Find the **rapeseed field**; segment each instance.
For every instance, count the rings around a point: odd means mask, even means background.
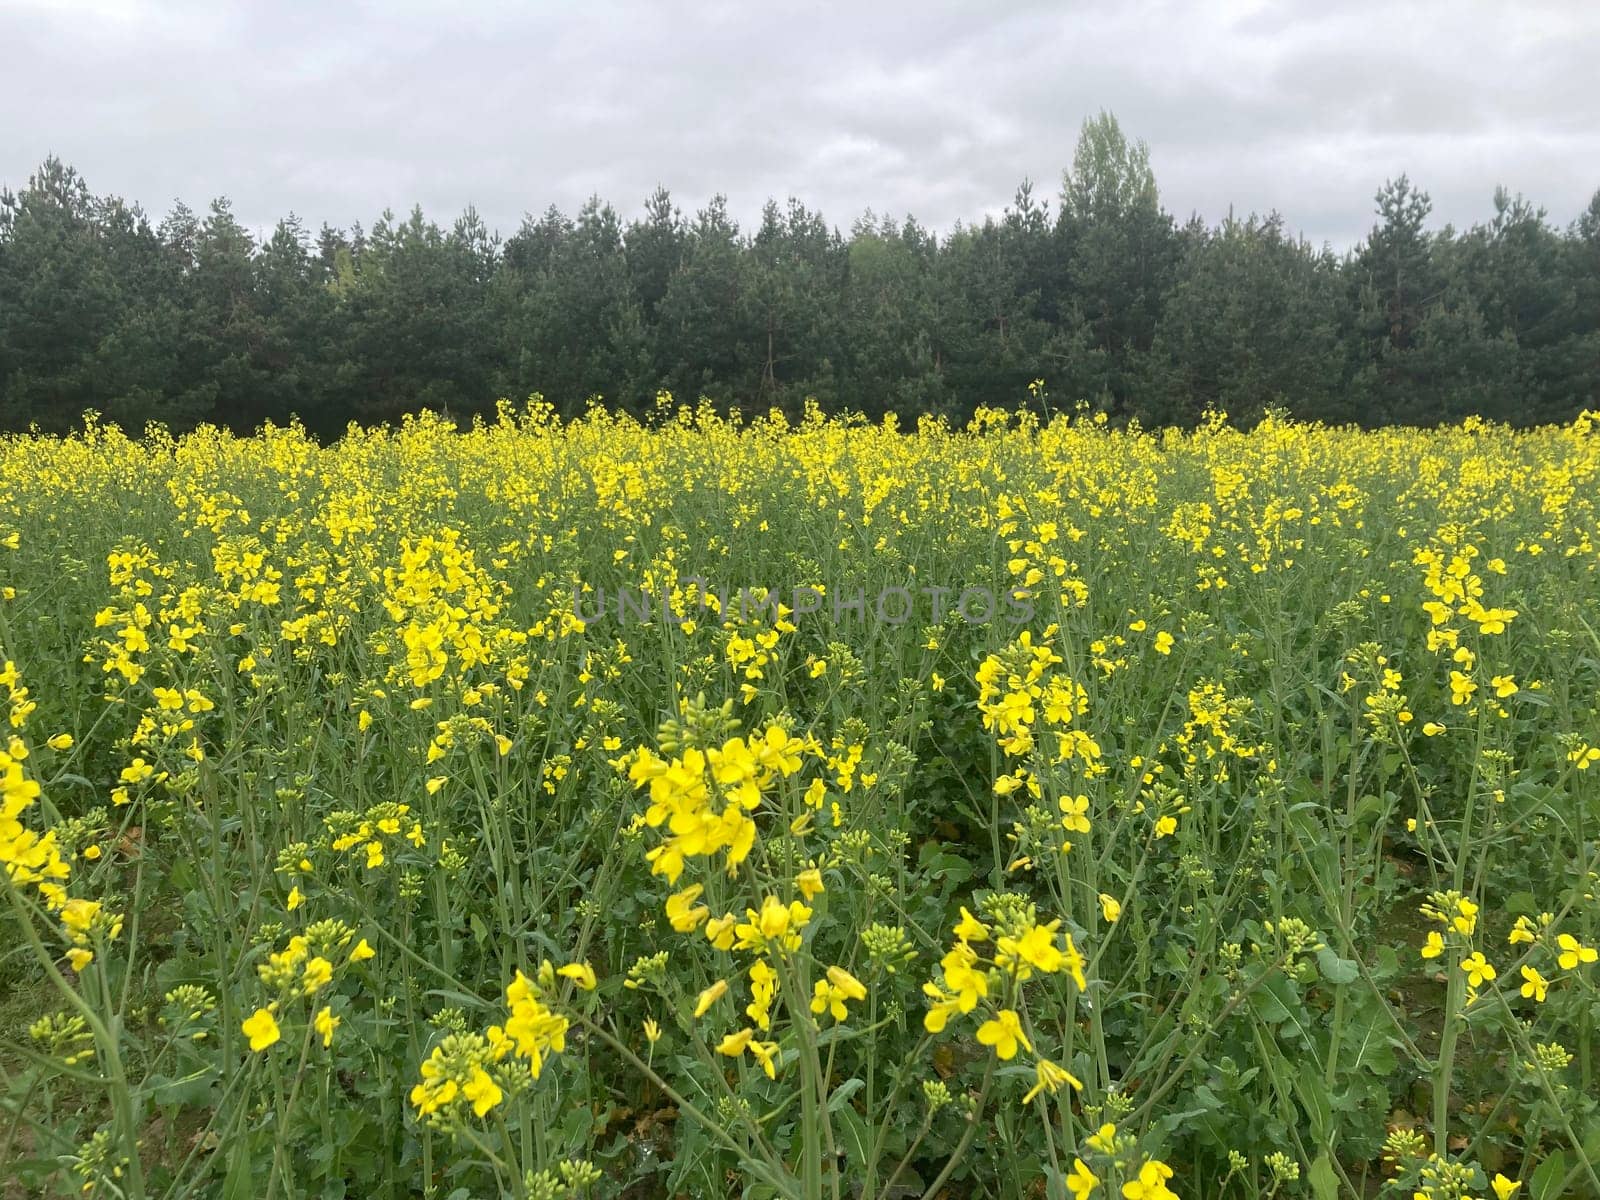
[[[77,435],[0,440],[0,1165],[0,1194],[111,1197],[1120,1197],[1600,1197],[1600,416],[1527,432],[1487,424],[1368,432],[1269,419],[1246,433],[1217,414],[1192,434],[984,411],[967,427],[722,415],[661,399],[653,421],[595,412],[565,423],[536,401],[467,430],[430,415],[321,446],[297,428],[132,437],[92,419]]]

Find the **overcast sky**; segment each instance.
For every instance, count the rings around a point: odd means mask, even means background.
[[[1165,207],[1181,218],[1278,209],[1293,230],[1344,249],[1370,228],[1373,191],[1402,170],[1433,195],[1435,224],[1484,220],[1499,182],[1543,205],[1560,226],[1575,218],[1600,182],[1600,4],[1586,1],[1211,3],[859,0],[855,2],[563,3],[156,0],[0,0],[0,184],[18,186],[48,153],[76,165],[96,192],[121,194],[159,217],[179,198],[197,208],[225,193],[246,225],[268,229],[285,212],[342,225],[418,204],[443,223],[470,203],[504,234],[553,203],[570,212],[595,192],[631,217],[659,182],[687,213],[719,191],[747,223],[766,197],[796,196],[844,229],[864,210],[913,215],[938,230],[1003,210],[1023,177],[1053,199],[1085,116],[1105,107],[1148,145]]]

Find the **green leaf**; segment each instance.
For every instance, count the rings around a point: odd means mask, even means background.
[[[1299,1005],[1298,999],[1292,987],[1282,974],[1275,974],[1249,993],[1249,1004],[1258,1017],[1269,1024],[1280,1024],[1293,1019],[1294,1011]]]
[[[582,1145],[589,1139],[594,1125],[594,1115],[587,1105],[575,1105],[570,1108],[561,1128],[562,1139],[568,1145]]]
[[[216,1067],[208,1067],[190,1075],[176,1079],[160,1075],[152,1075],[147,1082],[153,1101],[160,1105],[181,1105],[197,1107],[204,1106],[211,1098],[211,1086],[217,1075]]]
[[[865,1122],[853,1108],[846,1105],[831,1115],[838,1137],[838,1144],[860,1171],[866,1171],[871,1150],[871,1135]]]
[[[1381,984],[1391,979],[1399,972],[1400,964],[1398,955],[1392,946],[1382,945],[1377,948],[1370,962],[1370,973],[1374,982]]]
[[[1308,1173],[1308,1181],[1315,1200],[1338,1200],[1339,1192],[1339,1185],[1337,1176],[1328,1153],[1324,1150],[1313,1162]]]
[[[1332,1125],[1331,1100],[1326,1086],[1321,1078],[1307,1071],[1298,1071],[1292,1077],[1294,1090],[1311,1123],[1313,1138],[1318,1144],[1325,1144]]]
[[[851,1097],[865,1086],[863,1080],[858,1077],[852,1077],[839,1085],[830,1096],[828,1102],[828,1111],[833,1114],[846,1105]]]
[[[1539,902],[1532,892],[1524,890],[1514,892],[1507,896],[1503,902],[1503,906],[1508,913],[1520,915],[1533,915],[1540,911]]]
[[[1534,1172],[1530,1180],[1529,1189],[1530,1200],[1558,1200],[1567,1172],[1564,1152],[1558,1150],[1552,1153]]]
[[[1348,1046],[1354,1045],[1356,1051],[1353,1068],[1363,1068],[1380,1077],[1388,1077],[1396,1068],[1397,1062],[1394,1039],[1378,1028],[1375,1019],[1372,1023],[1351,1027],[1344,1042]],[[1353,1040],[1357,1034],[1360,1038],[1359,1044]]]
[[[221,1190],[221,1200],[251,1200],[255,1194],[252,1185],[252,1166],[250,1146],[251,1139],[247,1132],[236,1138],[230,1155],[228,1168]]]
[[[1383,800],[1376,796],[1369,793],[1361,797],[1353,814],[1353,819],[1358,824],[1374,820],[1381,816],[1386,806]]]
[[[1591,1163],[1600,1161],[1600,1118],[1591,1116],[1587,1124],[1580,1148],[1582,1152]]]
[[[1334,985],[1346,985],[1355,981],[1360,975],[1358,963],[1341,957],[1325,946],[1317,952],[1317,961],[1322,977]]]

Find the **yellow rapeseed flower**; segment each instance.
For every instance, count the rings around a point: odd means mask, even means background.
[[[1002,1009],[994,1017],[980,1025],[976,1036],[980,1044],[993,1047],[999,1059],[1008,1060],[1014,1057],[1020,1047],[1031,1052],[1032,1046],[1021,1027],[1019,1016],[1013,1009]]]
[[[729,991],[726,979],[719,979],[699,993],[693,1013],[696,1019],[702,1017],[720,999]]]
[[[248,1037],[250,1049],[255,1052],[263,1052],[280,1040],[281,1035],[279,1027],[272,1013],[266,1008],[259,1008],[242,1023],[241,1030]]]

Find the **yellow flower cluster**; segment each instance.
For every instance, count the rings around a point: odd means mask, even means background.
[[[775,781],[798,773],[808,744],[775,724],[748,739],[736,736],[706,750],[693,746],[666,760],[644,746],[634,752],[627,774],[637,789],[649,786],[649,804],[643,819],[652,829],[665,825],[669,835],[647,855],[653,873],[663,875],[675,885],[689,859],[722,855],[730,873],[749,856],[758,832],[750,814],[759,808]]]
[[[1166,1185],[1175,1175],[1174,1169],[1161,1160],[1131,1154],[1136,1140],[1118,1134],[1115,1123],[1106,1122],[1085,1140],[1084,1149],[1105,1176],[1120,1175],[1124,1178],[1120,1193],[1124,1200],[1177,1200],[1177,1194]],[[1072,1170],[1064,1182],[1075,1200],[1086,1200],[1103,1184],[1104,1176],[1095,1172],[1083,1157],[1074,1157]]]
[[[391,673],[391,680],[404,679],[419,690],[442,678],[454,655],[457,672],[463,675],[494,658],[494,646],[484,640],[483,629],[493,627],[501,611],[505,589],[478,566],[476,558],[458,530],[446,527],[437,533],[402,541],[398,565],[383,569],[384,606],[398,633],[404,657]]]
[[[13,661],[6,660],[0,670],[0,685],[6,689],[7,720],[12,731],[0,753],[0,864],[13,887],[34,889],[48,911],[58,914],[63,935],[68,944],[67,957],[73,970],[80,973],[94,960],[95,944],[119,937],[124,922],[121,914],[107,909],[101,901],[69,897],[67,886],[71,871],[54,828],[39,833],[25,825],[22,819],[43,793],[38,782],[30,777],[24,765],[30,754],[26,743],[20,735],[36,706]],[[63,744],[59,737],[51,739],[52,748],[70,748],[70,738]]]
[[[924,1028],[933,1035],[944,1032],[952,1015],[967,1015],[996,996],[1002,1000],[977,1028],[977,1042],[993,1048],[999,1060],[1012,1060],[1020,1050],[1035,1054],[1022,1012],[1008,1005],[1020,1002],[1021,986],[1035,975],[1067,974],[1080,992],[1088,989],[1084,971],[1086,964],[1070,933],[1060,934],[1060,919],[1040,924],[1032,905],[1009,907],[990,926],[963,907],[950,948],[940,961],[940,978],[923,983],[923,991],[931,1003],[924,1017]],[[1080,1090],[1083,1083],[1049,1059],[1039,1055],[1036,1060],[1036,1085],[1023,1100],[1029,1104],[1041,1091],[1055,1093],[1063,1083]],[[994,943],[993,959],[986,958],[974,947]]]
[[[444,1037],[420,1066],[421,1080],[411,1090],[410,1099],[419,1117],[446,1128],[460,1121],[467,1107],[480,1120],[527,1080],[539,1080],[548,1056],[565,1052],[570,1020],[550,1006],[560,978],[568,978],[587,991],[597,986],[593,970],[587,963],[573,963],[557,968],[545,960],[531,979],[519,970],[505,992],[508,1014],[504,1025],[492,1025],[482,1034],[463,1032]],[[511,1068],[518,1059],[526,1064],[524,1071]]]
[[[1051,624],[1035,642],[1032,631],[1024,630],[1010,646],[985,658],[974,675],[979,688],[978,705],[985,728],[993,733],[1006,757],[1026,760],[1038,750],[1041,731],[1054,734],[1054,743],[1044,748],[1044,762],[1052,766],[1077,762],[1084,777],[1093,778],[1104,772],[1099,742],[1074,723],[1089,711],[1087,690],[1071,678],[1053,669],[1064,661],[1049,645],[1060,631]],[[1043,793],[1037,772],[1021,764],[995,781],[995,793],[1006,796],[1024,789],[1036,799]]]
[[[283,950],[270,953],[266,961],[257,967],[258,978],[275,998],[255,1010],[241,1025],[252,1051],[262,1053],[280,1041],[282,1034],[278,1018],[291,1006],[322,993],[347,969],[376,956],[366,938],[357,939],[355,930],[339,920],[323,920],[308,926],[304,933],[291,935]],[[325,1049],[330,1046],[342,1018],[335,1016],[331,1004],[322,1004],[309,1019],[309,1031],[319,1036]]]
[[[404,843],[419,849],[427,843],[421,823],[411,816],[411,805],[386,801],[370,807],[358,815],[342,811],[330,813],[324,822],[330,837],[328,846],[335,854],[359,856],[366,870],[376,870],[384,865],[387,853]]]
[[[35,885],[52,908],[59,908],[65,900],[64,884],[71,870],[61,857],[53,829],[39,835],[22,824],[22,815],[33,806],[40,793],[40,785],[28,777],[23,764],[29,753],[21,738],[11,737],[7,749],[0,749],[0,862],[12,880],[19,885]],[[8,662],[6,672],[14,670]]]

